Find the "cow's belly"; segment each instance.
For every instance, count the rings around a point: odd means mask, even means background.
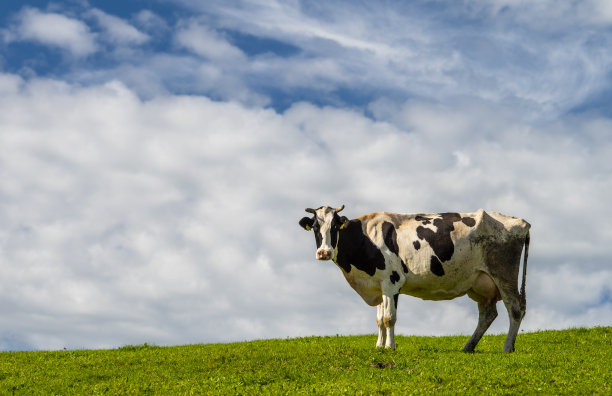
[[[479,273],[483,270],[482,265],[475,265],[468,260],[452,260],[443,264],[444,271],[444,275],[440,276],[433,273],[429,267],[429,265],[412,267],[410,273],[406,275],[406,281],[401,290],[401,293],[421,298],[427,300],[448,300],[465,295],[472,287]]]
[[[409,295],[420,298],[424,300],[450,300],[465,295],[472,286],[473,280],[472,281],[459,284],[455,284],[450,287],[445,287],[439,284],[433,286],[420,283],[416,285],[405,284],[400,291],[403,294]]]
[[[382,302],[382,293],[380,283],[379,281],[366,274],[365,272],[358,270],[354,266],[349,273],[342,271],[345,278],[350,285],[362,298],[369,306],[376,306]]]
[[[449,261],[437,262],[442,265],[432,270],[432,258],[434,251],[427,245],[423,244],[420,249],[405,249],[403,259],[409,270],[406,276],[406,280],[400,292],[409,295],[428,300],[446,300],[455,298],[466,294],[473,285],[479,273],[484,270],[484,263],[481,250],[473,246],[468,239],[464,238],[454,242],[453,256]]]

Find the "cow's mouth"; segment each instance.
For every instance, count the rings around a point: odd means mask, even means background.
[[[332,250],[320,249],[318,251],[317,249],[316,257],[318,260],[325,261],[330,260],[332,257]]]

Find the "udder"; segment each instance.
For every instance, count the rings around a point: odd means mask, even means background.
[[[498,301],[502,298],[497,287],[490,276],[484,272],[480,272],[473,283],[471,288],[468,292],[468,296],[478,302],[486,304],[484,305],[489,305]]]

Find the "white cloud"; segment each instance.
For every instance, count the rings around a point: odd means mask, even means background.
[[[105,36],[110,41],[118,44],[139,45],[148,41],[149,37],[121,18],[108,14],[101,10],[97,9],[92,9],[87,14],[96,19],[105,31]],[[151,17],[150,14],[148,20],[151,21]]]
[[[207,26],[198,24],[194,22],[190,22],[185,26],[179,29],[176,34],[176,40],[177,44],[189,50],[202,57],[212,60],[227,62],[243,62],[247,59],[241,50],[230,43],[220,34]]]
[[[14,94],[18,92],[23,83],[23,79],[20,77],[15,75],[0,73],[0,94]]]
[[[140,25],[144,29],[150,32],[155,36],[166,32],[170,29],[168,25],[164,19],[160,16],[153,12],[149,10],[142,10],[135,15],[135,19],[136,23]]]
[[[384,120],[372,120],[355,111],[298,103],[284,113],[196,96],[158,95],[144,102],[118,81],[86,88],[52,80],[23,80],[6,74],[0,82],[0,144],[0,296],[1,304],[0,344],[45,348],[114,346],[131,343],[177,344],[319,334],[375,333],[375,309],[365,305],[346,283],[336,267],[313,260],[314,238],[296,225],[305,207],[346,204],[346,215],[352,217],[375,210],[414,212],[489,209],[524,217],[533,225],[527,285],[529,308],[525,329],[566,327],[570,325],[611,324],[609,302],[596,297],[612,276],[606,263],[612,231],[608,203],[612,199],[610,121],[598,118],[569,118],[535,127],[527,122],[514,110],[481,101],[445,107],[415,100],[388,110]],[[476,321],[476,306],[467,299],[435,303],[402,296],[398,324],[399,333],[438,334],[470,333]],[[505,309],[500,305],[500,318],[492,331],[506,332]]]
[[[297,2],[265,1],[247,1],[241,2],[241,7],[237,7],[214,1],[204,6],[197,4],[185,4],[193,8],[219,15],[219,25],[267,37],[280,38],[301,44],[311,43],[326,46],[332,43],[338,46],[387,57],[398,55],[398,51],[387,43],[378,39],[377,35],[369,36],[367,31],[371,26],[373,16],[378,14],[375,6],[367,7],[371,13],[366,17],[350,11],[350,7],[346,8],[341,5],[335,4],[330,7],[322,6],[320,14],[312,15],[304,10],[310,8]],[[348,24],[349,18],[354,23]],[[412,32],[411,27],[404,27]]]
[[[188,5],[206,14],[218,29],[232,30],[257,37],[275,40],[295,46],[300,51],[289,58],[269,54],[249,58],[243,67],[226,69],[228,75],[239,76],[244,81],[256,81],[258,86],[274,86],[280,80],[284,89],[309,86],[331,92],[348,88],[358,90],[366,95],[408,98],[414,96],[442,101],[462,96],[475,97],[505,105],[520,106],[540,119],[550,120],[578,106],[601,90],[601,82],[607,79],[612,60],[608,50],[610,36],[595,28],[578,15],[594,14],[582,6],[572,3],[558,5],[547,1],[539,2],[458,3],[435,11],[417,4],[387,5],[372,3],[358,5],[335,2],[315,6],[301,2],[275,2],[241,1],[239,7],[234,3],[211,1],[204,6],[192,4]],[[207,37],[211,33],[204,32],[184,37],[184,45],[201,54],[226,53],[227,43],[214,36],[213,43],[223,42],[222,48],[213,52],[200,36]],[[574,28],[571,21],[577,22],[580,28]],[[465,22],[454,25],[454,19]]]
[[[24,7],[16,17],[16,24],[11,31],[9,37],[9,41],[33,41],[42,44],[60,48],[67,51],[73,55],[79,57],[86,56],[96,52],[97,48],[95,37],[86,24],[79,20],[57,13],[48,12],[43,12],[37,9],[29,7]]]
[[[603,0],[591,0],[589,5],[593,8],[589,14],[589,17],[593,20],[600,23],[607,24],[612,24],[612,5],[609,1]]]
[[[377,3],[350,4],[331,2],[316,6],[301,2],[237,2],[208,1],[205,5],[190,3],[197,10],[187,19],[179,20],[173,25],[147,9],[136,14],[133,21],[140,30],[124,20],[98,9],[83,9],[80,14],[98,21],[102,29],[94,34],[81,21],[58,14],[27,8],[20,14],[53,15],[81,25],[87,32],[83,36],[96,49],[95,39],[119,47],[102,54],[106,61],[99,65],[75,63],[66,72],[65,79],[87,84],[119,79],[145,98],[160,92],[189,92],[224,100],[237,100],[248,105],[273,105],[279,108],[289,105],[287,97],[310,98],[316,96],[324,103],[344,104],[354,96],[366,101],[387,97],[396,102],[418,96],[443,103],[460,97],[473,97],[522,110],[532,117],[531,122],[548,122],[598,97],[608,82],[612,58],[608,49],[612,43],[602,24],[581,23],[575,29],[564,25],[567,15],[575,15],[570,22],[582,15],[605,15],[605,7],[593,0],[582,6],[572,3],[552,7],[561,17],[548,16],[546,21],[554,25],[549,29],[540,26],[550,2],[501,1],[496,3],[459,3],[433,10],[417,3],[381,6]],[[273,44],[267,51],[246,54],[240,47],[252,43],[256,47],[266,40],[292,47],[290,53],[275,53]],[[21,22],[3,31],[6,41],[24,40],[19,33]],[[152,44],[134,52],[124,44],[141,44],[145,42]],[[166,38],[171,38],[173,46],[166,49]],[[583,11],[597,8],[603,9],[599,13]],[[72,51],[65,41],[62,48]]]
[[[496,1],[465,2],[468,7],[479,12],[488,12],[493,15],[510,14],[517,22],[527,24],[537,29],[552,30],[560,30],[573,27],[609,25],[612,21],[612,7],[607,0],[593,0],[560,2],[552,0],[539,0],[535,1],[521,0],[494,0]]]

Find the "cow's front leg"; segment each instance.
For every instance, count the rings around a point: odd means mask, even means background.
[[[377,304],[377,315],[376,320],[379,331],[378,336],[376,347],[381,348],[385,346],[386,338],[386,328],[384,322],[384,303]]]
[[[399,295],[397,294],[389,296],[383,294],[383,322],[385,329],[386,337],[385,348],[395,349],[394,330],[394,326],[396,322],[397,316],[397,300]],[[379,338],[380,341],[380,335]]]
[[[386,332],[385,348],[395,349],[394,331],[394,327],[397,317],[397,306],[400,289],[404,283],[405,279],[404,275],[393,270],[388,280],[382,281],[381,288],[383,300],[382,304],[383,308],[383,322]],[[379,336],[379,342],[380,340],[380,334]]]

